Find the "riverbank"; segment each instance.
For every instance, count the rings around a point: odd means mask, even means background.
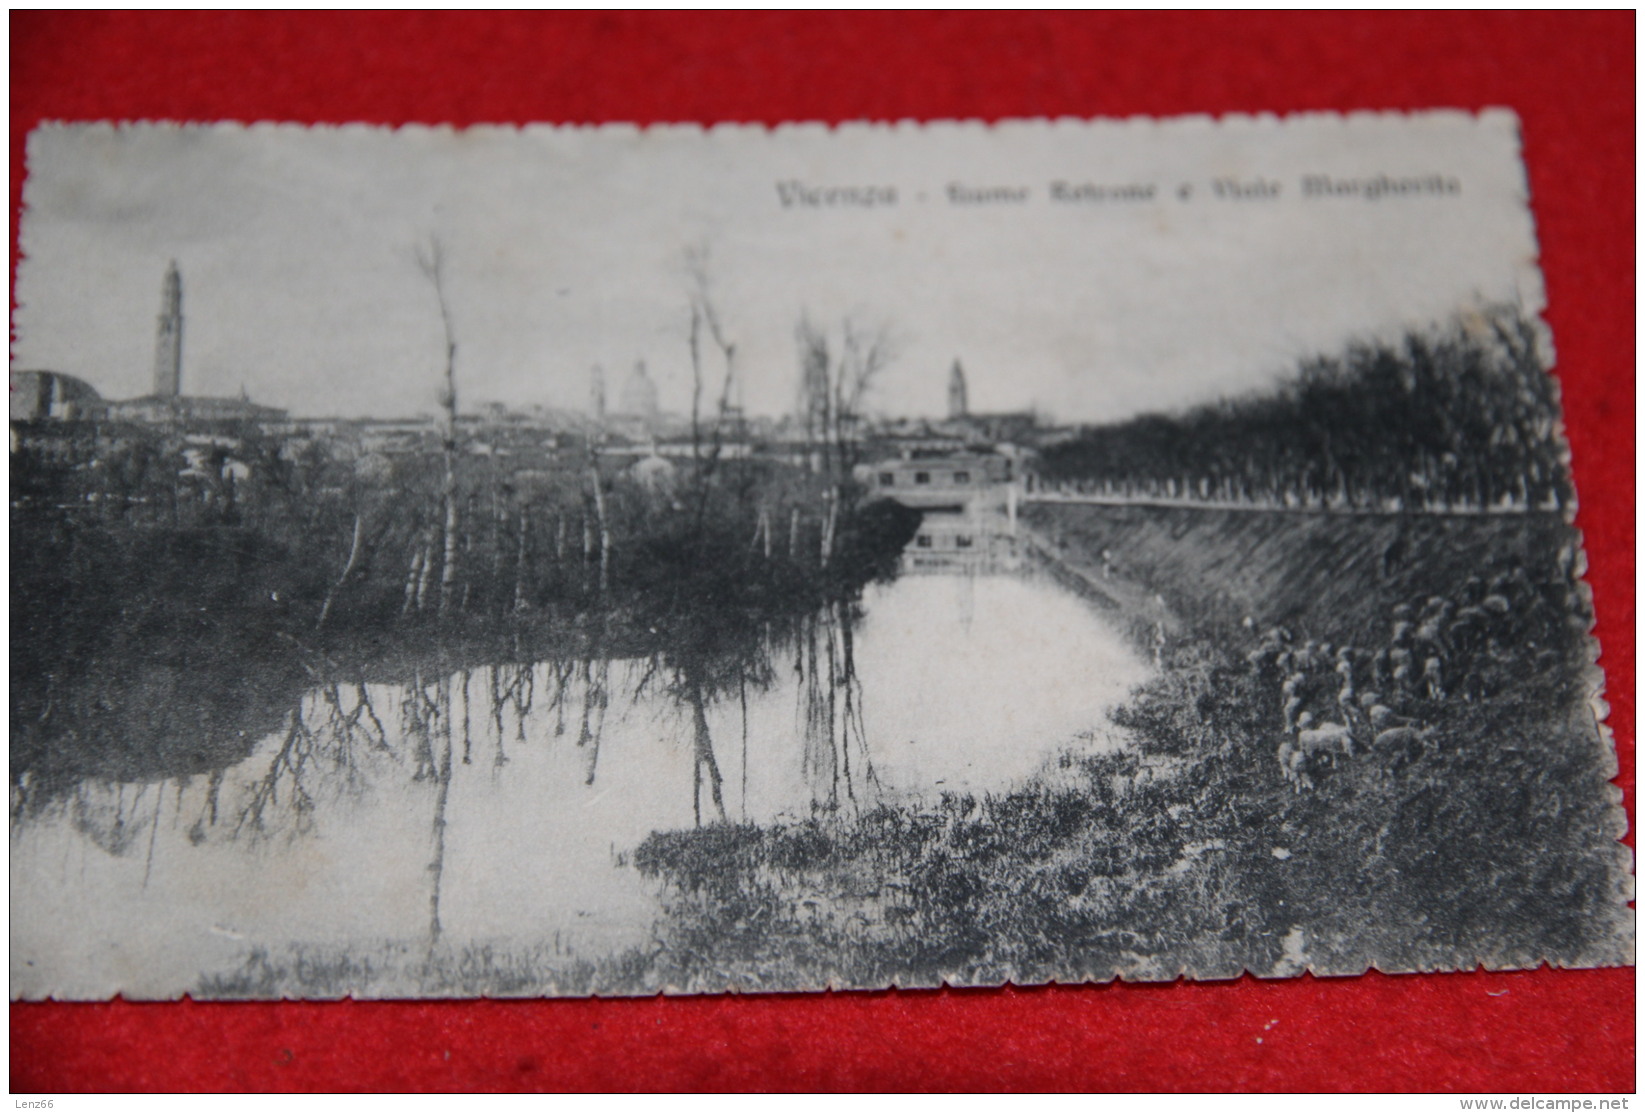
[[[1546,580],[1569,580],[1574,572],[1581,536],[1556,512],[1466,517],[1427,515],[1340,515],[1118,506],[1030,504],[1022,508],[1022,524],[1062,561],[1094,580],[1103,574],[1101,553],[1109,553],[1107,578],[1133,586],[1133,597],[1159,595],[1167,608],[1198,633],[1234,635],[1248,617],[1256,626],[1288,625],[1296,636],[1339,642],[1370,639],[1384,633],[1392,606],[1455,592],[1489,566],[1522,567]]]
[[[1183,621],[1160,654],[1161,669],[1114,718],[1134,739],[1130,752],[1065,760],[1015,791],[994,797],[947,796],[935,807],[884,808],[859,819],[655,834],[636,851],[635,865],[666,883],[668,909],[649,978],[657,984],[702,990],[800,984],[846,986],[959,984],[1291,974],[1307,968],[1321,974],[1620,963],[1631,959],[1630,853],[1614,841],[1623,831],[1610,747],[1595,725],[1585,594],[1569,575],[1577,537],[1556,515],[1464,520],[1336,519],[1080,508],[1066,518],[1036,509],[1032,526],[1091,587],[1139,600],[1158,594]],[[1287,776],[1275,753],[1285,735],[1281,681],[1258,653],[1262,637],[1283,621],[1296,645],[1331,640],[1365,662],[1387,645],[1393,609],[1498,589],[1513,614],[1490,654],[1452,661],[1459,689],[1386,695],[1420,735],[1421,746],[1320,764],[1306,790]],[[1311,673],[1315,700],[1330,702],[1336,655]]]

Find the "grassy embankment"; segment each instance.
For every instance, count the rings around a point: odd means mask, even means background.
[[[1587,602],[1567,572],[1577,536],[1557,515],[1387,518],[1065,506],[1032,508],[1027,522],[1096,604],[1129,619],[1139,637],[1154,629],[1157,592],[1174,618],[1161,672],[1115,717],[1135,738],[1129,753],[1063,762],[1034,783],[999,797],[950,797],[931,810],[884,808],[857,820],[656,834],[637,851],[638,866],[668,881],[668,910],[644,983],[706,990],[767,985],[975,984],[1262,973],[1385,971],[1620,963],[1633,953],[1628,852],[1613,841],[1622,831],[1611,750],[1594,726]],[[1244,660],[1270,623],[1368,656],[1387,641],[1393,606],[1468,595],[1471,579],[1519,568],[1505,583],[1514,605],[1489,655],[1475,655],[1473,697],[1385,696],[1426,731],[1420,754],[1367,754],[1320,770],[1316,787],[1300,792],[1284,780],[1274,753],[1283,736],[1279,681]],[[1105,585],[1099,554],[1107,548],[1111,564]]]

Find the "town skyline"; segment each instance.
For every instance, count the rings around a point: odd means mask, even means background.
[[[1541,282],[1517,262],[1535,255],[1521,176],[1488,169],[1512,160],[1486,158],[1517,135],[1459,113],[1432,143],[1343,162],[1326,121],[1243,121],[1269,151],[1265,174],[1286,185],[1309,169],[1453,170],[1471,205],[1454,213],[1445,194],[1366,200],[1216,196],[1222,178],[1205,185],[1203,202],[1137,193],[1055,203],[1043,183],[1069,167],[1109,166],[1112,179],[1176,180],[1175,150],[1197,125],[1081,125],[1067,132],[932,130],[919,138],[936,170],[915,169],[895,128],[801,129],[778,147],[763,129],[474,129],[470,130],[132,125],[46,128],[32,136],[12,366],[73,374],[116,400],[147,393],[160,275],[175,258],[185,281],[184,391],[203,396],[248,396],[300,416],[409,416],[437,411],[443,352],[440,311],[416,253],[437,238],[443,247],[462,405],[585,411],[592,367],[617,380],[643,359],[666,412],[690,412],[689,252],[706,249],[709,287],[737,356],[746,411],[774,416],[792,411],[800,372],[794,332],[803,317],[837,332],[843,322],[887,329],[894,353],[865,406],[878,415],[941,416],[948,367],[964,364],[976,412],[1039,410],[1064,421],[1105,422],[1267,388],[1307,357],[1500,302],[1540,311]],[[1026,195],[942,189],[941,182],[977,171],[977,140],[1004,141],[1015,178],[1042,183]],[[930,196],[906,183],[893,204],[856,205],[823,190],[797,206],[794,178],[939,183]],[[1361,292],[1348,299],[1314,256],[1354,260],[1340,280]]]

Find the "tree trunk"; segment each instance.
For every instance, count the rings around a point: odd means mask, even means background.
[[[440,611],[443,615],[449,610],[456,578],[458,562],[458,521],[454,453],[455,445],[448,440],[445,455],[445,471],[443,487],[444,513],[444,547],[440,586]]]
[[[603,593],[608,590],[612,539],[601,478],[597,466],[591,462],[590,468],[594,491],[594,499],[599,531],[599,590]]]
[[[423,554],[422,547],[419,541],[413,552],[405,582],[404,599],[402,610],[402,614],[409,614],[415,606],[418,595],[418,585],[421,578]]]
[[[321,611],[316,624],[317,629],[322,628],[327,620],[337,594],[357,568],[363,545],[363,516],[357,512],[354,521],[351,548],[342,573],[326,595]]]
[[[433,579],[434,543],[432,529],[424,534],[421,557],[420,572],[417,587],[415,605],[419,612],[425,609],[429,592]]]
[[[444,467],[442,494],[444,514],[444,557],[441,571],[439,608],[442,614],[449,610],[457,575],[457,545],[456,466],[458,404],[455,374],[456,343],[443,280],[443,252],[438,237],[433,237],[426,253],[418,249],[418,264],[434,286],[445,340],[444,383],[441,400],[444,416],[442,432]]]
[[[839,499],[837,492],[828,491],[828,507],[822,532],[821,549],[821,565],[825,568],[829,564],[832,552],[837,522]]]
[[[527,608],[527,570],[528,548],[527,540],[530,522],[528,508],[523,503],[519,512],[519,534],[516,553],[515,586],[513,598],[513,609],[518,612]]]

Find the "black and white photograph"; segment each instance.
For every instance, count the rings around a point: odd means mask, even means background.
[[[1632,965],[1635,885],[1600,670],[1517,120],[1501,111],[765,126],[413,127],[126,123],[45,125],[28,137],[11,358],[10,974],[13,1000],[447,998],[774,992]]]

